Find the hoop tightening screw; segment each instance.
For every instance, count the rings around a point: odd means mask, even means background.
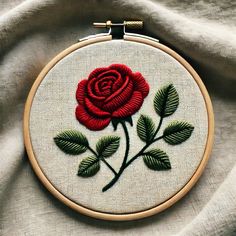
[[[128,29],[142,29],[143,27],[143,21],[125,21],[122,23],[113,23],[109,20],[104,23],[99,23],[97,22],[93,23],[94,27],[101,28],[105,28],[118,27],[122,26]]]

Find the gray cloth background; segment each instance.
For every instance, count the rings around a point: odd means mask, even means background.
[[[235,76],[236,68],[236,8],[235,1],[200,0],[190,1],[162,0],[158,1],[144,0],[97,1],[59,0],[30,0],[26,1],[18,0],[0,0],[0,117],[1,121],[0,136],[0,235],[118,235],[236,235],[236,187],[235,183],[236,175],[235,155],[236,151],[236,80]],[[189,194],[171,208],[162,213],[147,219],[131,222],[106,222],[92,219],[74,212],[53,198],[38,181],[29,164],[24,148],[22,134],[22,115],[25,99],[34,80],[45,64],[55,55],[63,49],[74,43],[77,39],[96,32],[91,26],[92,21],[117,20],[130,19],[143,19],[146,24],[145,33],[160,39],[188,59],[201,76],[209,91],[213,102],[216,123],[215,144],[211,158],[202,177]]]

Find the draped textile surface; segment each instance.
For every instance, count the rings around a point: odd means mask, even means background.
[[[0,7],[0,148],[0,235],[150,235],[236,235],[236,187],[235,183],[236,175],[235,155],[236,151],[236,76],[236,5],[235,1],[199,0],[190,1],[164,0],[124,0],[114,1],[50,0],[0,0]],[[22,135],[22,120],[24,103],[30,88],[39,72],[52,57],[81,38],[99,32],[91,27],[91,23],[95,21],[106,21],[108,18],[118,22],[128,19],[142,19],[145,23],[144,33],[157,38],[178,52],[189,61],[201,76],[211,96],[215,113],[215,143],[210,160],[202,177],[189,194],[169,209],[155,216],[142,220],[130,222],[108,222],[92,219],[81,215],[71,210],[51,196],[38,180],[31,169],[25,152]]]

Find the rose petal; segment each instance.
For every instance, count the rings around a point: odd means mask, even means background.
[[[127,76],[127,78],[124,84],[116,91],[104,101],[103,109],[112,112],[116,110],[116,109],[120,107],[124,104],[130,99],[133,92],[133,83]]]
[[[138,111],[142,105],[143,101],[143,97],[141,92],[137,91],[134,91],[132,96],[130,100],[123,106],[112,113],[112,117],[118,118],[122,118],[127,117],[132,115]]]
[[[104,129],[105,127],[109,125],[111,118],[108,118],[100,119],[90,115],[84,108],[83,106],[79,105],[77,107],[75,112],[77,120],[82,124],[88,128],[88,129],[93,130],[95,131]]]
[[[99,82],[97,79],[94,85],[94,91],[98,96],[102,96],[106,97],[110,95],[112,91],[111,90],[112,85],[116,79],[115,77],[109,76],[110,77],[105,77],[100,79]],[[102,85],[104,82],[105,80],[107,83],[107,87],[102,87]]]
[[[122,86],[123,87],[121,87],[117,90],[110,96],[107,98],[106,97],[105,103],[110,101],[112,100],[119,95],[124,91],[125,91],[127,87],[132,87],[132,80],[131,82],[128,76],[127,76],[125,81]]]
[[[86,87],[88,82],[85,78],[84,80],[80,81],[77,88],[76,94],[76,98],[79,104],[83,104],[84,102],[84,98],[86,95]]]
[[[100,67],[102,68],[97,68],[90,73],[88,77],[88,80],[93,79],[93,78],[98,76],[100,74],[105,71],[107,71],[108,68],[106,67]]]
[[[84,100],[85,104],[84,104],[87,109],[90,114],[91,112],[91,115],[94,115],[98,117],[110,117],[110,113],[102,110],[94,105],[88,98],[84,98],[86,99]]]
[[[121,73],[121,76],[125,76],[130,75],[132,74],[132,70],[130,68],[123,64],[113,64],[109,66],[109,69],[113,69],[116,70]]]
[[[136,91],[140,91],[142,94],[144,99],[148,94],[149,92],[149,86],[140,72],[137,72],[132,74],[134,75],[132,76],[134,84],[134,87]]]
[[[103,78],[102,77],[99,81],[95,81],[98,83],[95,83],[95,87],[98,87],[99,91],[102,91],[103,86],[106,82],[107,85],[111,85],[116,79],[116,78],[112,76],[108,76]]]
[[[102,74],[97,75],[98,80],[99,79],[110,76],[117,78],[121,75],[115,70],[109,69],[107,67],[107,71],[100,73]]]
[[[120,88],[125,81],[125,76],[122,77],[120,73],[119,76],[114,82],[112,86],[112,91],[114,92]]]
[[[87,86],[87,88],[88,96],[92,98],[93,99],[100,101],[104,100],[107,98],[104,96],[100,96],[95,93],[95,87],[94,89],[95,85],[94,86],[95,82],[96,84],[97,78],[92,78],[94,79],[89,80]]]

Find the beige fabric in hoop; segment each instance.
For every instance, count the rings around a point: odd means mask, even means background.
[[[33,101],[30,116],[30,129],[31,139],[35,155],[42,170],[55,187],[67,197],[77,203],[88,208],[98,211],[114,213],[130,213],[149,209],[163,202],[172,196],[186,184],[194,173],[202,158],[205,147],[208,127],[207,114],[204,99],[197,84],[187,70],[178,62],[170,56],[162,51],[147,45],[133,42],[125,42],[120,40],[97,43],[75,51],[64,58],[49,71],[37,91]],[[168,153],[172,166],[170,171],[155,172],[147,169],[141,158],[133,163],[123,174],[117,183],[108,191],[104,193],[100,190],[113,178],[110,172],[103,164],[98,174],[93,177],[84,179],[76,175],[79,163],[88,153],[76,157],[66,155],[57,148],[53,141],[53,137],[58,133],[66,129],[77,129],[87,136],[93,148],[99,138],[108,134],[115,134],[121,137],[120,149],[109,160],[116,170],[121,165],[125,142],[123,131],[119,128],[115,133],[111,125],[105,129],[94,134],[79,123],[75,118],[74,111],[77,103],[75,99],[75,92],[79,81],[87,77],[92,70],[98,67],[108,66],[113,63],[122,63],[128,65],[132,70],[141,72],[150,86],[150,92],[139,112],[133,115],[134,127],[128,127],[131,141],[130,155],[137,153],[137,146],[141,148],[143,144],[137,136],[135,125],[140,114],[148,114],[158,122],[158,117],[153,108],[153,100],[155,93],[160,87],[172,82],[180,95],[180,104],[178,110],[171,116],[164,120],[161,131],[171,120],[185,120],[194,125],[195,129],[190,139],[181,145],[171,146],[161,142],[152,146],[160,148]]]

